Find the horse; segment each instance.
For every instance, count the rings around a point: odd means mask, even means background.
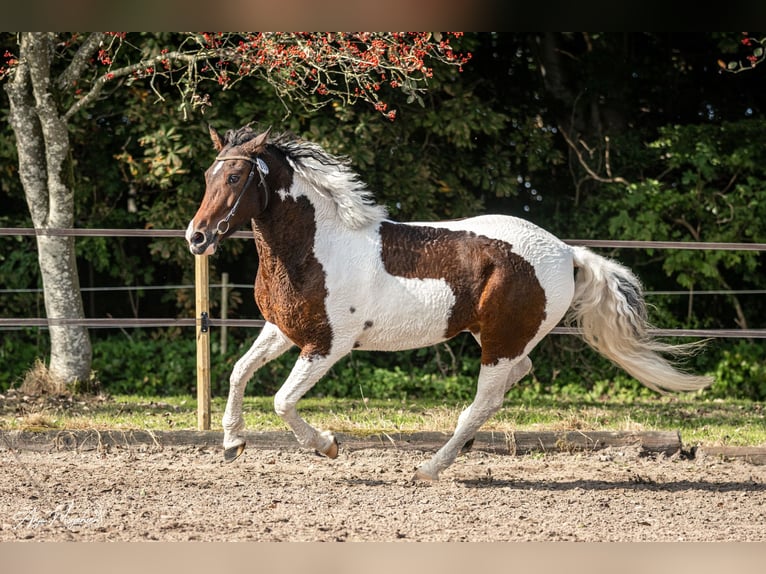
[[[224,459],[230,463],[244,452],[242,403],[246,385],[257,369],[297,345],[300,354],[287,378],[274,397],[274,409],[292,431],[299,444],[332,459],[338,456],[339,444],[332,432],[315,429],[298,414],[297,403],[337,361],[354,350],[398,351],[434,345],[468,331],[480,346],[481,358],[474,401],[460,413],[452,436],[427,460],[416,468],[413,481],[434,481],[472,441],[479,428],[502,406],[506,392],[531,370],[530,351],[563,319],[571,322],[586,342],[643,384],[659,392],[692,391],[711,385],[712,378],[683,372],[674,361],[692,344],[672,345],[651,338],[641,283],[631,270],[582,246],[571,246],[528,220],[506,215],[483,215],[456,220],[420,222],[394,222],[353,168],[348,157],[330,154],[317,144],[289,134],[254,130],[248,125],[224,134],[208,126],[216,157],[205,173],[205,194],[184,235],[194,255],[213,255],[222,241],[250,221],[259,260],[253,295],[266,323],[251,347],[232,369],[226,409],[222,419]]]

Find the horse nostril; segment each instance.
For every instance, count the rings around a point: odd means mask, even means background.
[[[197,232],[193,233],[191,237],[191,243],[194,245],[199,245],[205,242],[205,234],[201,232],[197,231]]]

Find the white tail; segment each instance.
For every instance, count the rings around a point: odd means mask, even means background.
[[[700,343],[672,345],[662,343],[651,338],[647,332],[648,328],[646,308],[640,281],[630,270],[616,262],[601,256],[583,247],[574,247],[574,262],[577,269],[574,298],[569,312],[569,319],[579,327],[586,342],[597,351],[614,362],[646,386],[657,391],[693,391],[709,386],[713,381],[712,377],[692,375],[681,371],[659,353],[678,357],[692,352]]]

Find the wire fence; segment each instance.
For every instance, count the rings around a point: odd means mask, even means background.
[[[31,318],[0,318],[0,330],[13,330],[73,325],[98,328],[196,327],[200,318],[61,318],[35,317]],[[766,252],[766,243],[684,242],[662,241],[603,240],[588,240],[572,239],[563,241],[570,244],[598,248],[709,250],[744,251]],[[60,236],[83,237],[115,237],[182,238],[185,232],[181,230],[136,229],[0,228],[0,236]],[[657,336],[720,338],[766,338],[766,329],[651,329],[650,334]],[[646,296],[673,295],[766,295],[766,290],[710,290],[706,291],[647,291]],[[173,289],[195,289],[195,285],[160,285],[156,286],[118,286],[81,288],[81,292],[122,290],[129,291]],[[256,319],[210,318],[206,320],[211,327],[230,327],[261,328],[265,321]],[[252,284],[221,284],[208,284],[211,289],[234,289],[238,288],[253,289]],[[42,292],[42,289],[0,289],[0,294]],[[551,332],[555,334],[578,334],[577,328],[557,327]],[[252,239],[252,233],[245,231],[234,232],[231,237],[243,239]]]

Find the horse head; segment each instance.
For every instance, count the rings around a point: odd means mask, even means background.
[[[248,127],[228,132],[224,137],[210,125],[209,130],[213,145],[218,154],[212,164],[205,172],[206,187],[204,196],[199,208],[187,227],[186,238],[192,253],[209,255],[214,253],[219,242],[249,220],[256,218],[268,208],[270,194],[281,187],[277,179],[277,172],[283,171],[277,163],[277,157],[267,144],[270,128],[259,134]]]

